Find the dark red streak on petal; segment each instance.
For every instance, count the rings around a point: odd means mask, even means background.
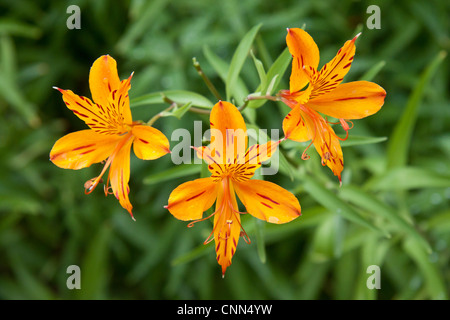
[[[84,155],[92,152],[96,150],[94,149],[90,149],[92,150],[83,151],[85,152],[80,153],[80,155]]]
[[[80,150],[85,148],[89,148],[90,147],[95,146],[95,144],[89,144],[89,145],[77,147],[77,148],[72,149],[72,151]]]
[[[190,201],[200,196],[204,193],[206,192],[204,191],[202,191],[202,192],[194,196],[187,199],[186,201]]]
[[[269,205],[263,202],[260,202],[261,204],[271,209],[272,209],[274,208]]]
[[[351,62],[347,64],[343,67],[343,69],[348,68],[351,64]]]
[[[279,203],[275,201],[269,197],[258,193],[256,193],[257,195],[265,199],[270,201],[275,204],[279,205],[281,203]]]
[[[74,110],[71,109],[71,111],[80,116],[86,118],[90,117],[84,114],[79,112],[80,111]]]
[[[348,98],[344,98],[334,99],[334,101],[340,101],[355,100],[360,100],[368,98],[366,97],[346,97]]]

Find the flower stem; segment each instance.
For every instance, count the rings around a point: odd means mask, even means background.
[[[147,123],[148,126],[152,126],[157,120],[163,116],[165,112],[167,112],[171,110],[178,105],[177,104],[177,103],[171,100],[164,95],[163,96],[163,100],[166,102],[170,103],[170,106],[157,114],[150,119]]]
[[[280,98],[276,96],[261,96],[249,95],[245,98],[244,103],[242,106],[238,107],[238,110],[242,112],[248,105],[251,100],[267,100],[276,101],[280,101]]]
[[[218,100],[223,100],[221,96],[218,91],[213,84],[206,75],[203,71],[200,65],[200,64],[195,57],[191,60],[193,60],[193,65],[197,71],[199,75],[200,75],[210,91]]]

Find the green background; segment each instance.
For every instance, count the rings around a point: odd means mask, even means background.
[[[449,27],[450,6],[448,1],[253,1],[249,0],[55,1],[1,0],[0,8],[0,299],[448,299],[450,279],[450,149],[449,60],[445,55],[450,50]],[[223,279],[212,245],[202,246],[213,225],[206,221],[189,228],[163,208],[171,191],[179,184],[200,177],[200,166],[174,166],[169,155],[154,161],[141,161],[132,154],[130,192],[136,223],[112,196],[105,197],[101,186],[88,196],[84,194],[83,183],[101,172],[100,163],[79,171],[59,169],[49,161],[49,152],[55,141],[65,134],[87,128],[64,104],[60,93],[51,86],[69,89],[80,95],[90,96],[88,84],[89,68],[100,55],[109,54],[117,60],[121,80],[133,72],[131,99],[165,90],[189,90],[215,101],[191,63],[194,56],[222,95],[227,91],[216,64],[224,66],[226,73],[237,47],[248,31],[261,23],[251,49],[266,71],[285,49],[286,27],[305,27],[319,46],[322,65],[330,60],[345,41],[362,31],[351,70],[344,81],[371,79],[387,91],[386,103],[378,113],[365,119],[357,120],[343,149],[345,162],[342,188],[327,167],[322,167],[315,149],[309,149],[310,159],[302,162],[300,156],[306,145],[286,141],[281,147],[284,158],[278,175],[264,177],[295,193],[302,205],[302,217],[284,225],[271,225],[245,215],[242,222],[252,241],[250,245],[241,240],[231,266]],[[274,102],[268,102],[258,107],[245,109],[246,120],[266,129],[279,129],[287,107]],[[193,120],[203,120],[207,129],[207,116],[188,111],[182,118],[162,117],[154,125],[169,137],[175,128],[193,130]],[[260,82],[253,59],[248,55],[239,73],[241,81],[234,87],[247,94],[255,92]],[[146,121],[169,106],[163,103],[146,103],[132,108],[133,118]],[[73,3],[81,8],[81,30],[68,30],[66,8]],[[368,29],[366,8],[376,3],[381,10],[381,29]],[[81,290],[69,290],[66,284],[70,264],[81,267]],[[369,265],[379,265],[381,272],[381,289],[367,289]],[[280,77],[278,89],[288,88],[289,66]],[[236,106],[244,104],[237,93],[233,96]]]

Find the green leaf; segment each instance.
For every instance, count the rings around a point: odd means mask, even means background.
[[[441,233],[450,234],[450,209],[440,212],[436,213],[431,217],[425,221],[424,222],[424,226],[427,230]]]
[[[140,8],[139,12],[135,12],[134,20],[133,23],[128,24],[128,27],[121,38],[117,43],[117,50],[125,54],[129,51],[129,48],[132,48],[137,40],[151,28],[154,24],[154,20],[163,12],[165,7],[169,2],[168,0],[153,0],[155,1],[143,2],[146,6]]]
[[[303,175],[304,183],[304,188],[317,202],[321,204],[332,212],[340,214],[347,219],[370,229],[374,231],[382,234],[387,237],[390,237],[389,232],[378,227],[372,222],[363,217],[357,212],[348,204],[338,197],[334,193],[327,189],[316,180],[312,177],[308,175]]]
[[[135,98],[130,101],[131,107],[136,107],[144,105],[159,104],[165,103],[164,96],[177,103],[182,104],[186,104],[190,103],[194,106],[202,108],[211,109],[213,104],[210,100],[203,96],[197,93],[185,90],[167,90],[169,91],[156,92],[148,94]]]
[[[341,147],[345,147],[359,145],[378,143],[385,141],[389,138],[385,137],[373,137],[359,136],[349,135],[347,139],[343,141],[340,142],[341,146]],[[344,138],[346,136],[340,135],[337,136]]]
[[[279,84],[283,77],[291,61],[292,57],[287,47],[280,55],[272,65],[267,72],[266,77],[268,81],[266,81],[266,87],[258,87],[256,91],[260,92],[264,95],[268,95],[272,94],[272,91],[277,89]],[[248,107],[253,108],[257,108],[263,105],[267,100],[251,100],[248,105]]]
[[[385,60],[381,61],[372,66],[359,80],[372,81],[375,77],[381,70],[386,64]]]
[[[105,299],[108,270],[109,241],[112,235],[110,225],[104,224],[92,239],[86,253],[85,252],[83,263],[81,267],[81,289],[79,292],[81,299]]]
[[[269,69],[267,72],[267,77],[268,79],[272,79],[277,76],[277,79],[274,85],[273,84],[273,89],[277,89],[278,85],[283,77],[292,60],[292,56],[289,51],[286,47]]]
[[[154,184],[159,183],[170,180],[187,176],[200,173],[201,169],[201,165],[193,164],[180,164],[180,165],[172,167],[169,169],[148,176],[143,180],[144,184]]]
[[[176,258],[176,259],[172,260],[171,265],[174,266],[181,264],[187,263],[207,254],[210,253],[209,248],[212,244],[212,242],[211,242],[207,244],[203,244],[198,246],[192,250]]]
[[[0,69],[0,96],[4,97],[5,100],[9,102],[14,109],[25,118],[26,122],[32,127],[37,127],[41,124],[41,120],[37,114],[35,105],[27,100],[23,93],[18,87],[13,78],[7,78]]]
[[[436,263],[432,263],[428,254],[422,250],[421,246],[416,242],[416,239],[410,238],[405,241],[403,246],[405,251],[414,261],[419,268],[425,279],[427,288],[431,299],[447,300],[448,296],[443,275],[439,271],[437,267]]]
[[[253,51],[250,51],[250,53],[253,59],[255,66],[257,70],[260,81],[260,83],[259,87],[264,88],[266,87],[267,77],[266,73],[264,69],[263,63],[258,59],[257,59],[253,53]],[[261,94],[265,94],[263,93],[261,92]]]
[[[407,164],[407,160],[410,142],[411,142],[413,131],[424,92],[438,67],[447,55],[446,51],[441,51],[430,63],[421,76],[409,99],[406,107],[391,136],[390,143],[388,144],[387,157],[387,164],[388,168],[405,166]]]
[[[256,240],[256,244],[258,256],[262,264],[266,262],[266,256],[265,241],[264,232],[265,222],[262,221],[258,219],[252,219],[254,220],[255,228]]]
[[[163,112],[161,113],[163,117],[173,116],[177,118],[177,119],[181,119],[182,117],[192,106],[191,102],[189,102],[184,105],[183,106],[174,108],[172,111],[167,112]]]
[[[418,167],[402,167],[400,168],[394,168],[389,170],[383,174],[372,179],[366,184],[365,188],[376,191],[406,190],[421,188],[443,188],[450,187],[450,176],[446,176],[432,171],[431,170]]]
[[[339,216],[333,215],[322,222],[315,230],[314,236],[312,240],[312,246],[311,257],[314,262],[323,262],[331,259],[337,256],[337,252],[336,248],[337,242],[336,240],[339,227],[339,224],[336,223]]]
[[[230,101],[231,95],[233,91],[240,73],[254,40],[256,35],[260,28],[262,24],[258,24],[249,31],[243,38],[239,44],[232,58],[228,71],[225,83],[226,87],[226,93],[227,101]]]
[[[224,83],[226,82],[228,70],[229,70],[229,66],[227,62],[226,62],[210,50],[208,46],[204,46],[203,50],[206,58],[209,63],[217,73]],[[240,101],[244,101],[248,95],[248,90],[245,84],[240,77],[238,77],[236,86],[234,86],[231,93],[235,100]]]
[[[427,252],[431,252],[431,248],[427,241],[423,238],[413,226],[406,221],[392,208],[361,189],[353,186],[343,186],[340,190],[339,195],[344,199],[366,210],[375,216],[381,216],[391,222],[397,229],[402,231],[420,243]]]
[[[41,29],[35,26],[26,24],[12,19],[2,18],[0,21],[0,34],[6,34],[18,36],[23,36],[29,38],[36,39],[40,37],[42,33]]]

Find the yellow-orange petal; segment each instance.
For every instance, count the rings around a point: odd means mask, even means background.
[[[218,184],[211,178],[202,178],[187,182],[182,184],[172,191],[169,197],[167,208],[174,217],[183,221],[200,219],[202,216],[204,211],[208,210],[215,202],[217,195]]]
[[[289,28],[286,40],[290,52],[293,57],[292,64],[292,70],[290,78],[290,92],[293,93],[303,89],[308,84],[309,80],[303,69],[303,65],[308,65],[317,69],[320,57],[318,48],[312,37],[305,31],[298,28]]]
[[[101,133],[106,135],[119,134],[117,135],[123,134],[126,130],[119,121],[119,117],[111,117],[111,110],[113,110],[110,105],[103,106],[94,103],[88,98],[81,96],[79,96],[70,90],[66,90],[54,87],[62,93],[64,102],[69,109],[74,112],[74,114],[86,123],[90,128],[98,133]]]
[[[245,163],[249,165],[261,165],[261,163],[266,161],[270,159],[276,151],[281,140],[277,141],[269,141],[264,144],[257,144],[250,146],[245,155]]]
[[[132,133],[135,137],[133,147],[134,152],[138,158],[145,160],[151,160],[156,159],[170,152],[169,146],[169,142],[167,138],[162,132],[157,129],[150,126],[142,125],[136,125],[132,127]]]
[[[222,275],[224,276],[227,267],[231,265],[238,243],[241,232],[241,221],[233,185],[229,179],[225,178],[219,184],[219,190],[216,205],[216,212],[214,218],[214,230],[213,228],[215,242],[216,260],[222,268]]]
[[[111,56],[107,55],[103,55],[96,60],[93,64],[90,70],[89,79],[89,84],[92,97],[95,103],[105,106],[108,104],[108,98],[111,92],[115,90],[119,89],[120,81],[118,74],[116,61]]]
[[[302,116],[301,108],[302,106],[298,103],[297,106],[291,110],[291,111],[284,119],[282,125],[284,134],[286,138],[292,140],[300,142],[304,142],[310,140],[311,138]]]
[[[130,82],[133,75],[132,73],[128,78],[120,82],[118,88],[111,91],[108,96],[108,104],[102,106],[109,109],[108,115],[111,120],[119,125],[132,123],[132,118],[129,100],[129,96],[128,91],[130,90],[131,86]]]
[[[247,131],[245,122],[239,110],[231,103],[223,101],[219,101],[212,109],[210,114],[211,136],[211,141],[210,148],[213,153],[218,152],[218,156],[222,159],[221,163],[231,163],[237,154],[244,153],[247,148]]]
[[[206,146],[203,146],[199,147],[193,147],[196,152],[196,156],[200,159],[202,159],[208,164],[219,163],[221,159],[217,153],[215,151],[214,154],[213,154],[210,148]]]
[[[342,84],[332,91],[326,94],[324,94],[308,101],[307,106],[317,111],[332,117],[346,119],[358,119],[363,118],[378,112],[384,103],[386,92],[383,88],[373,82],[363,81],[357,81],[353,82]]]
[[[303,112],[302,114],[305,124],[308,129],[308,134],[312,139],[315,148],[321,157],[322,166],[328,166],[341,182],[341,173],[343,169],[344,162],[342,150],[340,144],[340,142],[331,126],[326,121],[326,120],[313,110],[309,110],[309,113]]]
[[[50,160],[59,167],[69,169],[79,169],[91,166],[91,164],[101,162],[110,156],[121,137],[116,135],[103,135],[88,129],[67,134],[58,140],[54,145],[50,153]]]
[[[233,182],[235,190],[239,198],[246,208],[247,212],[257,218],[272,223],[280,224],[291,221],[301,215],[301,208],[298,200],[292,193],[277,185],[269,181],[257,180],[249,180],[242,182]]]
[[[305,66],[305,72],[308,76],[311,85],[313,89],[309,98],[310,100],[326,93],[330,92],[340,84],[350,69],[355,53],[355,42],[359,34],[351,40],[348,40],[331,61],[324,65],[320,71],[316,73],[317,66],[309,65]]]
[[[121,143],[123,144],[114,156],[109,171],[108,179],[111,185],[112,191],[115,196],[119,201],[122,207],[128,211],[132,217],[132,206],[129,199],[129,184],[128,186],[130,175],[130,157],[131,145],[133,141],[131,134],[122,137]]]

